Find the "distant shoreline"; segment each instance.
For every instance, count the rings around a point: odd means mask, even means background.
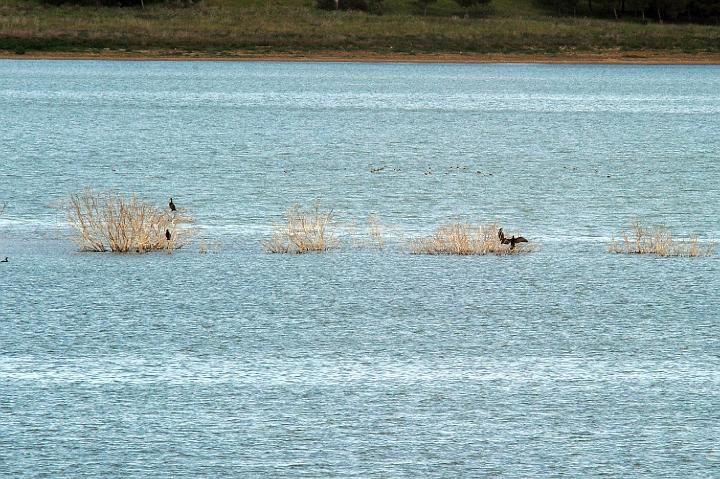
[[[0,50],[0,59],[27,60],[96,60],[119,61],[266,61],[289,62],[357,62],[380,63],[414,63],[423,64],[444,63],[467,64],[508,63],[567,64],[626,64],[649,65],[720,65],[720,53],[701,53],[695,54],[664,52],[623,52],[613,51],[597,53],[531,54],[421,53],[417,54],[399,53],[381,53],[365,51],[341,52],[309,52],[263,53],[237,51],[231,52],[224,52],[214,55],[206,53],[159,50],[151,50],[138,52],[106,51],[80,52],[29,52],[21,54]]]

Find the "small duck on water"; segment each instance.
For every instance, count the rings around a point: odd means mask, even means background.
[[[8,257],[5,257],[5,259],[1,261],[0,262],[5,263],[9,262]]]

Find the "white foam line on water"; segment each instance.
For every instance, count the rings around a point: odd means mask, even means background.
[[[46,219],[20,218],[7,217],[5,218],[0,218],[0,225],[10,227],[17,227],[28,226],[37,229],[45,228],[50,229],[54,229],[68,227],[67,221],[58,220],[56,221],[50,221]]]
[[[213,236],[234,235],[253,238],[262,238],[272,234],[275,228],[273,223],[261,223],[207,224],[195,223],[188,226],[196,230],[201,239],[213,239]],[[530,230],[521,233],[532,242],[551,245],[558,244],[594,244],[609,243],[613,240],[622,241],[620,235],[588,235],[536,233]],[[35,231],[44,230],[54,233],[66,230],[70,233],[70,228],[66,221],[59,220],[5,217],[0,219],[0,227],[18,232],[29,230]],[[387,240],[395,242],[407,241],[415,237],[433,234],[436,224],[425,227],[410,223],[388,223],[380,224],[381,236]],[[356,224],[339,224],[335,230],[338,237],[364,237],[369,235],[369,229],[367,224],[361,222]],[[703,234],[700,238],[700,243],[705,244],[717,241],[720,236],[720,231],[712,230]],[[685,241],[690,239],[690,235],[674,235],[673,238],[678,241]]]
[[[487,358],[477,362],[477,358],[423,362],[381,360],[372,362],[309,360],[305,363],[289,368],[285,362],[269,361],[250,364],[224,360],[204,360],[184,358],[168,358],[153,360],[131,359],[71,359],[49,363],[41,360],[14,358],[5,358],[0,366],[0,380],[57,383],[81,381],[95,384],[120,383],[140,384],[157,383],[185,384],[189,383],[320,384],[343,382],[428,382],[464,380],[525,382],[544,381],[590,381],[633,382],[679,380],[709,383],[720,383],[720,370],[711,364],[700,365],[686,361],[668,360],[610,360],[579,358],[529,358],[524,360],[506,361]]]

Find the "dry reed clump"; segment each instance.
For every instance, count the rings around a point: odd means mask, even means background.
[[[185,226],[193,220],[180,209],[174,211],[159,208],[147,202],[140,200],[134,195],[128,198],[113,192],[96,192],[92,190],[86,190],[82,193],[72,194],[66,205],[68,220],[76,234],[73,238],[83,251],[94,251],[133,252],[142,253],[161,250],[171,251],[182,247],[192,235],[192,230]],[[170,232],[171,240],[166,239],[166,230]]]
[[[385,241],[382,228],[379,218],[376,214],[371,214],[368,218],[368,226],[369,246],[380,250],[384,249],[385,245]]]
[[[366,227],[360,227],[354,222],[345,227],[345,233],[352,238],[352,246],[356,248],[364,248],[378,250],[383,250],[386,245],[383,228],[377,214],[371,213],[368,217]]]
[[[639,219],[632,224],[632,229],[621,233],[621,240],[616,240],[612,238],[609,251],[613,253],[624,254],[653,254],[659,256],[682,256],[686,257],[713,256],[716,244],[712,242],[703,244],[695,234],[684,240],[675,240],[666,226],[645,227]]]
[[[509,255],[525,253],[533,251],[533,247],[529,246],[525,243],[519,243],[513,249],[507,244],[502,244],[498,236],[498,224],[479,225],[462,223],[452,223],[440,226],[432,235],[413,239],[410,244],[410,250],[412,254],[421,254],[438,255],[442,254],[455,255],[485,255],[489,254],[502,255]]]
[[[339,241],[335,236],[335,224],[333,210],[322,210],[319,202],[315,202],[312,208],[306,211],[297,204],[293,205],[286,213],[286,223],[276,225],[272,237],[267,241],[263,242],[263,248],[269,253],[286,253],[297,254],[326,251],[339,245]]]
[[[219,253],[220,249],[220,242],[217,240],[210,242],[205,241],[204,239],[199,242],[199,254],[206,254],[209,252],[215,254]]]

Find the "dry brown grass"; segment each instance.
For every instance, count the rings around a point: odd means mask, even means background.
[[[332,210],[323,210],[319,202],[315,202],[310,209],[304,211],[298,203],[294,205],[286,212],[286,222],[275,226],[274,232],[271,238],[263,243],[264,250],[271,253],[285,253],[298,254],[327,251],[338,246],[340,241],[335,237],[335,230],[336,226]]]
[[[345,235],[351,238],[351,243],[354,248],[381,250],[385,248],[386,244],[384,233],[384,229],[377,214],[373,213],[368,216],[366,224],[360,226],[354,221],[344,226],[343,230]]]
[[[534,251],[534,248],[526,243],[519,243],[511,250],[510,245],[502,244],[498,237],[498,224],[482,224],[452,223],[438,227],[432,235],[413,239],[410,243],[410,251],[414,254],[421,254],[438,255],[442,254],[457,255],[485,255],[489,254],[502,255],[520,254]]]
[[[379,218],[376,214],[371,214],[368,218],[368,227],[369,245],[374,248],[379,249],[384,249],[385,245],[385,241],[381,224]]]
[[[216,240],[209,242],[203,239],[199,244],[199,254],[206,254],[209,252],[215,254],[219,253],[220,249],[220,241]]]
[[[192,230],[186,226],[193,220],[180,209],[172,213],[168,208],[162,209],[139,199],[134,195],[128,198],[113,192],[97,192],[86,189],[83,193],[73,194],[65,206],[69,223],[75,231],[74,240],[83,251],[94,251],[133,252],[142,253],[161,250],[171,251],[183,246],[192,235]],[[165,234],[167,228],[171,234],[171,241],[167,240]]]
[[[690,236],[686,239],[680,240],[674,239],[670,230],[664,226],[646,227],[639,219],[633,222],[630,232],[626,230],[620,234],[620,240],[612,239],[609,248],[609,252],[621,254],[653,254],[659,256],[681,256],[686,257],[709,256],[713,255],[716,247],[715,242],[701,243],[697,235]]]

